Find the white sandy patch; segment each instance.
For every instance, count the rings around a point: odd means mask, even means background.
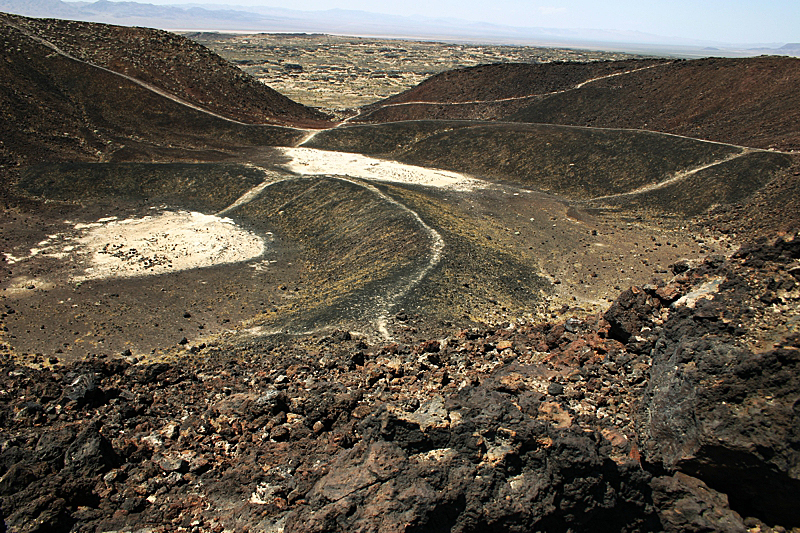
[[[359,154],[329,151],[300,147],[295,148],[282,148],[281,152],[292,160],[283,166],[290,171],[302,175],[342,175],[371,180],[413,184],[464,191],[469,191],[487,186],[484,182],[455,172],[433,169],[373,158]]]
[[[155,275],[183,270],[244,261],[260,256],[265,250],[264,240],[255,234],[238,227],[231,219],[194,212],[179,211],[162,213],[142,218],[107,222],[89,229],[78,241],[82,252],[89,254],[89,263],[83,274],[73,278],[78,280]]]
[[[55,281],[65,276],[71,281],[77,282],[94,279],[146,276],[245,261],[261,256],[265,250],[265,239],[236,225],[230,218],[185,211],[164,211],[150,216],[120,220],[115,217],[107,217],[93,223],[70,223],[73,231],[52,235],[29,250],[27,256],[19,257],[5,254],[9,263],[47,259],[60,259],[62,264],[40,278],[19,276],[11,280],[6,289],[15,294],[23,294],[32,289],[47,289],[55,286]]]

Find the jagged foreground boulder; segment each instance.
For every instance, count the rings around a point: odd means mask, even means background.
[[[648,460],[702,479],[711,486],[728,494],[732,506],[741,513],[772,519],[778,524],[800,525],[797,496],[800,492],[800,354],[796,324],[797,317],[796,280],[788,271],[800,257],[800,242],[790,242],[779,241],[774,249],[744,249],[738,253],[735,260],[769,269],[773,274],[760,279],[726,266],[708,274],[714,287],[713,299],[699,299],[693,309],[686,305],[674,312],[655,342],[650,380],[637,415],[638,431],[644,455]],[[753,336],[759,328],[773,336],[759,343]],[[775,320],[775,312],[788,315]]]
[[[779,240],[775,247],[744,249],[729,263],[713,257],[698,269],[681,274],[673,284],[626,291],[606,314],[609,339],[596,354],[612,347],[603,365],[629,365],[633,357],[652,359],[649,378],[635,416],[637,448],[603,420],[575,417],[574,402],[563,402],[563,395],[600,405],[614,399],[612,394],[588,395],[570,382],[581,384],[563,367],[574,354],[576,339],[559,352],[550,333],[551,362],[558,370],[544,393],[535,390],[545,375],[538,366],[508,365],[475,387],[467,386],[442,403],[420,407],[418,417],[396,417],[389,411],[374,415],[361,427],[362,441],[352,449],[340,451],[327,473],[307,495],[308,502],[285,523],[288,531],[591,531],[664,530],[675,531],[745,531],[743,516],[793,526],[799,524],[796,505],[798,474],[798,399],[800,395],[798,337],[771,316],[787,305],[796,322],[797,283],[786,270],[800,259],[800,242]],[[763,343],[756,330],[776,326],[783,330],[762,353],[746,347]],[[631,382],[623,371],[603,378],[624,389]],[[613,338],[628,345],[614,351]],[[568,376],[566,388],[559,383],[559,374]],[[762,270],[776,273],[765,279]]]
[[[338,531],[400,532],[405,531],[563,531],[567,530],[628,531],[658,527],[654,509],[645,496],[651,476],[634,461],[615,462],[608,458],[610,445],[601,435],[575,426],[564,428],[537,417],[543,395],[520,388],[509,391],[506,378],[525,380],[532,369],[511,367],[476,387],[467,387],[445,402],[435,400],[410,416],[387,409],[368,418],[361,427],[362,439],[355,447],[339,452],[326,473],[306,496],[308,503],[289,516],[285,530],[309,532]]]

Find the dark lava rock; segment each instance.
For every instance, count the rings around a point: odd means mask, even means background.
[[[552,383],[548,385],[547,390],[548,394],[553,396],[557,396],[563,394],[564,390],[564,386],[558,383]]]
[[[691,268],[687,261],[680,261],[669,266],[673,274],[679,274],[687,271]]]
[[[118,460],[111,444],[99,431],[100,427],[100,422],[94,422],[80,432],[73,443],[67,449],[64,456],[64,468],[68,470],[70,474],[87,478],[103,473],[115,466]]]
[[[477,387],[467,387],[445,404],[434,402],[411,413],[381,413],[366,418],[361,428],[365,438],[353,448],[340,451],[326,473],[307,495],[307,502],[287,517],[286,532],[375,531],[549,531],[564,530],[623,531],[658,528],[654,510],[643,496],[651,477],[633,461],[618,464],[604,457],[602,437],[576,428],[560,430],[521,413],[514,403],[516,395],[493,390],[497,385],[490,382]]]
[[[742,329],[737,326],[762,312],[763,321],[776,313],[759,300],[759,283],[744,280],[745,271],[733,263],[713,273],[726,275],[719,292],[699,301],[694,309],[683,307],[672,310],[651,352],[650,378],[636,414],[637,430],[643,456],[647,461],[700,479],[712,489],[725,493],[733,509],[743,516],[752,516],[785,526],[800,526],[800,510],[796,495],[800,493],[800,372],[800,336],[790,333],[778,342],[770,342],[772,349],[754,350],[741,337]],[[739,264],[748,267],[757,259],[760,268],[770,261],[781,263],[796,254],[796,247],[779,242],[777,246],[752,247],[739,253]],[[749,308],[749,315],[742,315],[742,308]]]
[[[288,428],[284,426],[276,426],[271,430],[269,435],[271,439],[277,442],[280,442],[288,440],[290,436],[290,432]]]
[[[632,287],[621,294],[604,315],[604,318],[610,323],[609,336],[624,343],[628,342],[631,337],[639,334],[643,326],[649,324],[653,312],[661,308],[660,300],[649,295],[639,287]]]
[[[800,509],[795,496],[800,493],[800,403],[800,353],[796,350],[780,349],[757,355],[717,339],[684,340],[676,343],[659,340],[649,383],[638,417],[643,450],[648,459],[701,478],[709,485],[728,494],[732,507],[747,515],[769,517],[781,524],[800,525]]]
[[[92,373],[83,373],[74,377],[64,391],[64,395],[69,399],[77,402],[80,404],[95,404],[102,403],[104,399],[104,392],[99,388],[96,376]]]
[[[729,509],[727,499],[724,495],[709,488],[701,481],[681,473],[670,476],[654,477],[650,484],[653,489],[653,501],[659,510],[659,515],[664,531],[681,533],[714,531],[732,533],[743,533],[747,530],[740,516]]]
[[[258,396],[253,402],[250,411],[254,417],[265,414],[273,415],[279,412],[287,409],[285,394],[275,389],[271,389]]]
[[[36,476],[24,465],[20,463],[14,463],[5,473],[0,479],[0,495],[8,496],[24,489],[31,483],[36,480]]]

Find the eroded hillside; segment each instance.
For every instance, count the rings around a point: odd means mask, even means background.
[[[241,71],[206,48],[176,34],[157,30],[53,19],[35,19],[3,14],[2,23],[13,26],[31,38],[41,40],[70,56],[130,77],[163,90],[185,101],[235,120],[250,124],[312,125],[327,122],[324,114],[291,100]]]

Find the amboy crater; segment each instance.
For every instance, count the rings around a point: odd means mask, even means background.
[[[6,54],[0,71],[0,514],[8,531],[276,531],[299,532],[362,531],[787,531],[800,527],[795,495],[800,493],[799,380],[800,224],[800,60],[782,57],[685,60],[625,57],[614,61],[547,61],[573,55],[541,52],[540,62],[481,65],[444,71],[386,99],[329,114],[291,101],[190,39],[157,30],[0,15],[0,34]],[[245,55],[278,53],[266,39],[253,39]],[[223,48],[243,38],[197,36]]]

